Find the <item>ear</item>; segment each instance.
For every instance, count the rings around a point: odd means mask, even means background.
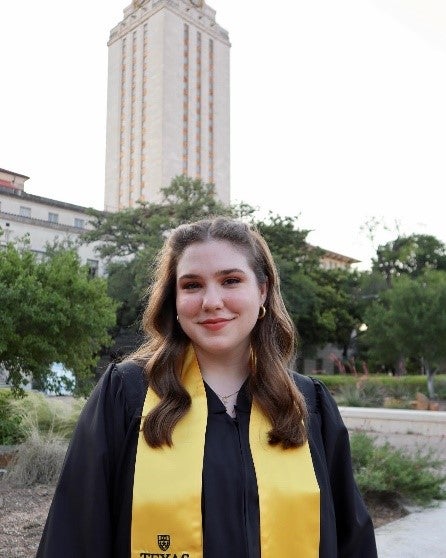
[[[261,304],[264,304],[266,300],[268,291],[268,280],[266,280],[266,282],[259,285],[260,296],[260,300]]]

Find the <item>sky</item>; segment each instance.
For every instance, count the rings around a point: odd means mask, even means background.
[[[446,243],[446,215],[444,199],[446,176],[446,3],[442,0],[298,0],[277,2],[246,0],[208,0],[217,13],[217,22],[229,32],[231,46],[231,202],[247,201],[265,215],[269,211],[284,216],[298,216],[298,228],[309,230],[308,242],[362,261],[358,269],[367,269],[378,245],[402,234],[431,234]],[[67,4],[52,0],[23,0],[19,2],[4,2],[1,9],[0,46],[1,72],[0,101],[0,167],[31,177],[24,187],[30,193],[94,208],[103,209],[104,185],[107,70],[107,42],[110,30],[122,20],[122,11],[131,0],[79,0]],[[375,222],[373,235],[367,234],[368,224]]]

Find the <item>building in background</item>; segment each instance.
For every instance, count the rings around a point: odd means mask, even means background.
[[[356,263],[360,263],[360,260],[358,260],[349,256],[346,256],[339,253],[323,249],[323,253],[320,262],[321,267],[326,270],[339,269],[350,269],[352,265]],[[313,247],[320,250],[321,248],[317,247]]]
[[[109,41],[105,191],[105,211],[118,211],[135,205],[138,200],[160,202],[160,188],[169,185],[173,177],[180,175],[200,178],[206,183],[213,183],[220,201],[230,204],[230,46],[228,33],[217,24],[215,11],[202,0],[134,0],[124,11],[124,19],[111,31]],[[3,234],[0,238],[0,247],[9,241],[28,235],[31,249],[37,253],[44,253],[46,245],[66,239],[77,240],[88,225],[87,208],[26,193],[24,187],[27,176],[0,169],[0,224]],[[326,346],[314,359],[305,361],[305,373],[334,372],[333,357],[340,357],[342,352],[338,347]],[[89,265],[93,274],[105,274],[105,262],[98,258],[94,244],[77,246],[82,262]],[[334,252],[324,251],[320,265],[326,269],[349,268],[358,261]]]
[[[0,168],[0,228],[3,233],[0,237],[0,247],[10,241],[28,237],[31,250],[38,254],[44,254],[47,244],[52,244],[56,241],[70,240],[76,242],[88,226],[89,217],[87,213],[87,208],[76,205],[26,193],[24,187],[25,182],[30,177]],[[77,248],[81,261],[90,267],[92,275],[104,275],[104,264],[98,259],[94,244],[80,244]]]
[[[111,31],[109,42],[105,190],[105,211],[114,211],[133,206],[139,200],[160,202],[160,189],[170,184],[172,178],[179,175],[201,178],[204,182],[215,184],[217,197],[224,203],[230,202],[230,148],[229,131],[230,122],[229,60],[230,44],[227,32],[216,23],[214,10],[202,0],[134,0],[124,11],[124,19]]]

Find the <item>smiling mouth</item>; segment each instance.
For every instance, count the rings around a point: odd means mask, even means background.
[[[225,323],[231,321],[231,319],[229,318],[218,318],[216,319],[208,319],[201,322],[198,322],[202,325],[212,325],[216,324]]]
[[[202,322],[199,322],[199,326],[200,325],[207,329],[214,331],[218,330],[222,328],[229,323],[233,319],[228,319],[220,318],[218,319],[208,319]]]

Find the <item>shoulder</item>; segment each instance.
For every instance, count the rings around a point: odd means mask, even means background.
[[[147,384],[143,365],[136,362],[128,360],[120,363],[111,363],[101,378],[102,382],[110,385],[110,391],[124,401],[126,406],[131,414],[142,407],[147,389]]]
[[[318,379],[292,371],[291,376],[299,390],[305,398],[309,412],[315,412],[319,413],[327,406],[335,406],[337,407],[329,391],[323,382]]]
[[[304,397],[306,402],[307,406],[309,412],[317,412],[318,407],[317,400],[317,394],[316,381],[312,378],[296,372],[291,370],[291,377],[297,387]]]
[[[110,369],[110,374],[120,379],[125,385],[130,387],[135,386],[140,388],[144,388],[144,365],[135,361],[128,360],[118,363],[113,363],[109,365],[108,372]]]
[[[302,388],[308,390],[308,389],[313,390],[314,388],[314,380],[312,377],[306,376],[295,371],[291,371],[291,376],[299,389]]]

